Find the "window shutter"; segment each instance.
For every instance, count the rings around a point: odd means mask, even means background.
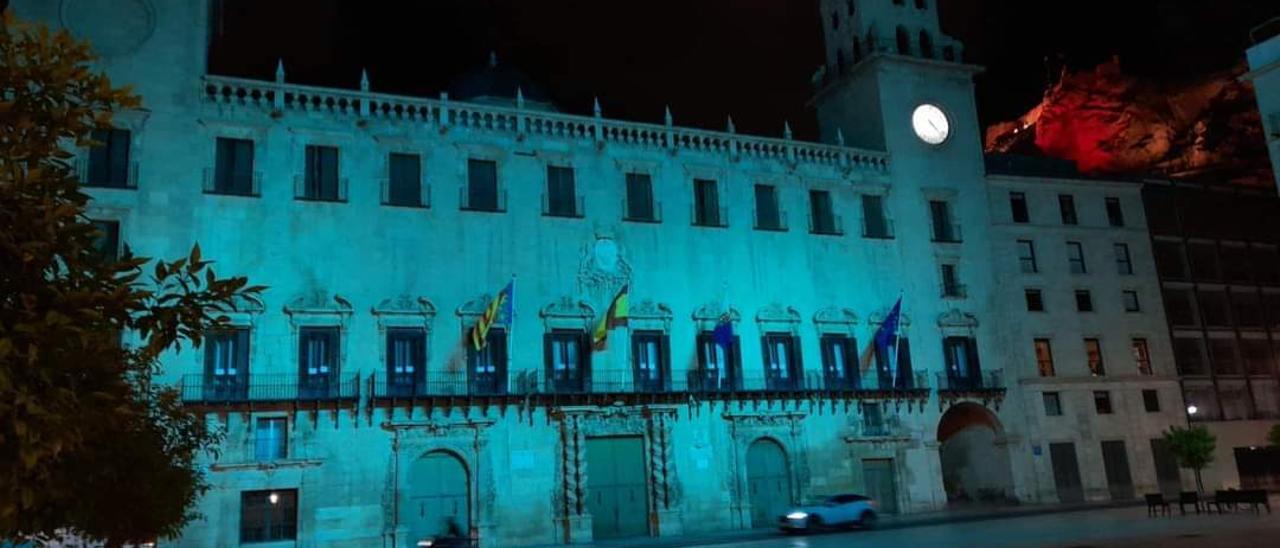
[[[591,337],[589,333],[584,331],[578,334],[578,345],[579,365],[583,388],[589,392],[591,389],[591,361],[592,356]]]
[[[110,181],[113,185],[124,186],[128,185],[130,130],[112,129],[110,133],[109,149],[110,157]]]
[[[976,379],[980,374],[981,370],[979,362],[978,351],[975,338],[964,338],[969,370],[969,376]]]
[[[427,342],[425,332],[420,330],[413,333],[412,361],[414,369],[414,379],[423,379],[426,368]]]
[[[218,334],[214,332],[204,342],[204,357],[206,382],[215,375],[215,370],[216,366],[215,359],[215,347],[217,343]]]
[[[496,386],[499,391],[504,392],[506,388],[508,371],[507,370],[508,356],[507,352],[508,344],[506,331],[501,329],[491,329],[488,334],[491,358],[493,359],[493,367]]]
[[[901,337],[898,342],[898,374],[904,385],[909,387],[912,380],[912,375],[913,371],[912,367],[909,338]]]
[[[740,351],[741,345],[739,335],[733,335],[731,347],[726,353],[728,364],[729,375],[732,380],[732,385],[734,389],[742,389],[742,374],[741,355]]]
[[[671,366],[669,336],[665,333],[658,336],[659,350],[659,369],[664,389],[671,390]]]
[[[250,351],[249,328],[236,329],[236,373],[237,379],[242,381],[248,378],[250,363]]]
[[[701,332],[696,335],[695,340],[697,364],[700,371],[705,371],[707,368],[707,346],[709,339],[708,333]]]
[[[555,377],[553,352],[554,340],[551,333],[544,333],[543,339],[544,345],[544,357],[545,383],[549,389],[554,387],[554,381]]]
[[[860,365],[858,361],[857,344],[856,338],[852,337],[844,337],[845,344],[843,349],[844,355],[845,373],[849,378],[856,379],[855,383],[860,381],[860,373],[861,375]],[[854,386],[861,386],[856,384]]]
[[[302,380],[307,378],[308,374],[308,355],[307,350],[308,342],[311,336],[309,331],[303,330],[299,332],[298,347],[298,357],[299,379]]]
[[[108,182],[108,172],[110,137],[110,132],[107,130],[96,129],[91,132],[91,138],[99,144],[90,148],[88,152],[89,167],[88,182],[92,184],[102,184]]]
[[[775,364],[770,351],[770,338],[767,334],[760,338],[761,343],[762,359],[763,367],[766,378],[768,378],[776,375],[775,370]]]
[[[340,373],[339,361],[340,353],[340,332],[337,328],[333,328],[325,333],[326,347],[326,353],[328,357],[329,369],[327,377],[332,379],[339,377]]]
[[[794,334],[791,338],[791,346],[790,350],[791,354],[790,364],[792,376],[797,380],[797,387],[803,387],[803,383],[804,369],[802,359],[802,353],[800,343],[800,337]]]
[[[393,382],[397,367],[403,365],[396,362],[395,353],[396,332],[388,329],[385,340],[385,365],[388,385]]]

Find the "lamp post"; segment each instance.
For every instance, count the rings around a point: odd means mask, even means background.
[[[1191,425],[1191,419],[1198,411],[1198,407],[1193,404],[1187,406],[1186,410],[1186,414],[1187,426],[1190,427]]]

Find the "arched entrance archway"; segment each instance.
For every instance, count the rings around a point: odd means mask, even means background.
[[[777,517],[785,512],[792,503],[791,490],[791,477],[786,454],[782,446],[772,439],[760,438],[750,444],[747,453],[748,494],[751,507],[751,519],[753,527],[763,527],[774,526],[777,522]]]
[[[944,487],[946,491],[949,503],[1002,503],[1010,501],[1014,496],[1012,476],[1007,449],[997,441],[1003,434],[1003,427],[997,417],[989,409],[974,403],[964,402],[951,407],[940,419],[937,432]]]
[[[429,452],[415,460],[409,468],[407,481],[408,489],[400,510],[402,523],[408,527],[413,541],[426,537],[444,534],[447,530],[448,519],[454,519],[464,534],[469,532],[470,499],[469,478],[467,469],[463,461],[451,452],[437,450]]]

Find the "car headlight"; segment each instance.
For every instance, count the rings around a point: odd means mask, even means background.
[[[796,511],[798,512],[793,512],[786,515],[787,518],[793,520],[802,520],[807,518],[809,514],[805,512]]]

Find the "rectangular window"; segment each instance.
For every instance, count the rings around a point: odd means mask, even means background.
[[[1091,297],[1091,292],[1088,290],[1075,290],[1075,299],[1078,312],[1093,312],[1094,309]]]
[[[1187,250],[1193,276],[1198,280],[1207,281],[1221,281],[1221,271],[1217,251],[1213,243],[1190,243]]]
[[[1071,274],[1083,274],[1087,273],[1082,244],[1079,242],[1068,241],[1067,248],[1069,264],[1069,270]]]
[[[211,188],[207,189],[210,193],[248,196],[257,195],[254,172],[254,141],[246,139],[218,137],[216,142],[214,175]]]
[[[771,185],[756,184],[754,188],[755,208],[755,228],[761,230],[783,230],[783,224],[778,202],[776,188]]]
[[[1034,242],[1030,240],[1018,240],[1017,242],[1020,267],[1022,273],[1038,273],[1038,266],[1034,246]]]
[[[242,491],[240,514],[240,544],[264,542],[289,541],[296,539],[297,510],[297,489]]]
[[[388,181],[383,203],[387,205],[410,207],[423,207],[427,205],[423,197],[421,157],[417,154],[397,153],[391,153],[388,158]]]
[[[1109,391],[1094,391],[1093,393],[1096,413],[1100,415],[1108,414],[1112,414],[1112,404]]]
[[[717,342],[712,331],[704,331],[698,334],[696,343],[698,351],[698,369],[693,378],[693,384],[698,389],[706,391],[728,391],[741,389],[740,368],[740,340],[738,335],[734,335],[729,345],[725,346]]]
[[[825,388],[830,389],[856,389],[859,385],[859,371],[857,366],[856,345],[854,339],[846,335],[832,334],[823,334],[820,340]]]
[[[791,390],[800,388],[801,373],[800,358],[795,338],[792,334],[774,333],[766,333],[762,340],[766,383],[766,388],[770,390]]]
[[[1221,338],[1211,337],[1207,341],[1214,372],[1220,375],[1231,375],[1240,374],[1242,369],[1238,353],[1238,347],[1234,338]]]
[[[948,382],[951,389],[967,389],[981,387],[981,372],[975,338],[970,337],[950,336],[943,339],[945,365]]]
[[[1181,289],[1165,289],[1162,293],[1165,312],[1170,324],[1177,326],[1192,326],[1199,325],[1198,314],[1194,301],[1193,293],[1189,290]]]
[[[874,347],[874,357],[876,368],[876,377],[879,389],[909,389],[915,386],[910,349],[910,340],[905,336],[900,338],[896,337],[890,337],[887,349],[882,351],[879,347]],[[898,349],[896,362],[890,360],[894,348]]]
[[[1207,362],[1205,354],[1205,347],[1202,337],[1179,337],[1175,336],[1172,341],[1172,347],[1177,368],[1180,375],[1203,375],[1208,373]]]
[[[965,293],[963,285],[959,283],[957,271],[957,266],[953,264],[943,264],[941,267],[942,289],[942,297],[957,298],[963,297]]]
[[[1105,206],[1108,219],[1110,226],[1115,227],[1121,227],[1125,226],[1125,222],[1123,212],[1119,198],[1113,197],[1105,197]]]
[[[544,336],[546,340],[544,345],[546,374],[549,388],[558,393],[579,393],[587,391],[589,385],[588,376],[590,354],[586,332],[577,330],[554,330]]]
[[[1153,389],[1143,389],[1142,393],[1145,411],[1149,413],[1156,413],[1160,412],[1160,404],[1158,391]]]
[[[248,395],[249,349],[249,330],[245,328],[233,328],[217,329],[207,336],[204,343],[204,399],[211,401],[235,401],[242,400]]]
[[[1024,291],[1025,295],[1026,305],[1027,311],[1038,312],[1042,312],[1045,310],[1042,296],[1042,291],[1038,289],[1027,289]]]
[[[1153,370],[1147,340],[1143,338],[1135,338],[1131,340],[1131,352],[1140,375],[1153,375]]]
[[[1025,194],[1021,192],[1010,192],[1010,202],[1012,219],[1014,223],[1029,223],[1029,212]]]
[[[1158,272],[1162,278],[1173,279],[1185,279],[1189,277],[1189,272],[1183,247],[1180,243],[1167,241],[1154,241],[1153,246],[1153,252]]]
[[[118,221],[106,220],[92,220],[91,222],[98,233],[94,241],[94,248],[101,258],[110,261],[114,261],[118,259],[120,255],[120,225]]]
[[[1252,261],[1248,247],[1223,244],[1219,250],[1224,279],[1230,282],[1247,284],[1253,282]],[[1259,253],[1257,257],[1261,259],[1266,256]]]
[[[1058,196],[1062,222],[1064,225],[1078,225],[1078,220],[1073,195],[1061,194]]]
[[[723,217],[718,197],[718,186],[716,181],[704,179],[694,179],[694,224],[699,226],[716,227],[726,227],[726,221]]]
[[[810,210],[811,232],[816,234],[835,235],[843,234],[838,220],[834,213],[831,195],[829,191],[821,190],[810,190]]]
[[[561,217],[580,217],[584,214],[576,192],[574,168],[561,166],[547,166],[547,187],[543,213],[548,216]]]
[[[467,378],[469,393],[476,395],[498,395],[506,393],[507,366],[508,362],[507,343],[508,339],[506,330],[502,327],[494,326],[488,330],[484,347],[476,351],[473,345],[467,343]]]
[[[1051,377],[1055,376],[1055,370],[1050,340],[1045,338],[1038,338],[1033,341],[1034,345],[1034,349],[1039,375],[1042,377]]]
[[[386,372],[389,392],[393,395],[404,396],[425,394],[426,350],[426,331],[422,328],[389,328],[386,332]]]
[[[131,131],[123,129],[110,128],[112,129],[93,129],[90,138],[99,143],[88,150],[87,172],[83,176],[83,183],[88,186],[120,188],[130,188],[134,186],[130,159]]]
[[[1114,243],[1114,248],[1118,274],[1125,275],[1132,275],[1134,272],[1128,246],[1124,243]]]
[[[1088,368],[1092,376],[1105,376],[1105,367],[1099,339],[1094,338],[1084,338],[1084,344]]]
[[[948,201],[932,200],[929,203],[933,234],[933,240],[937,242],[960,242],[960,231],[958,226],[953,224]]]
[[[891,228],[885,214],[882,196],[865,194],[861,198],[864,226],[863,236],[867,238],[887,239],[893,237]]]
[[[1141,309],[1137,291],[1131,290],[1124,290],[1122,293],[1122,299],[1125,312],[1139,312]]]
[[[1231,309],[1225,290],[1218,290],[1201,289],[1198,293],[1198,300],[1202,312],[1205,325],[1220,327],[1228,327],[1232,326]]]
[[[1234,318],[1237,326],[1244,327],[1261,327],[1263,323],[1262,310],[1258,294],[1252,288],[1242,290],[1232,290],[1230,296]]]
[[[1271,371],[1271,360],[1269,346],[1266,339],[1241,339],[1241,354],[1244,362],[1246,374],[1269,374]]]
[[[659,218],[654,198],[652,180],[650,174],[640,173],[626,173],[626,221],[657,222]]]
[[[267,462],[287,458],[287,448],[288,444],[287,433],[287,417],[270,417],[268,418],[258,418],[256,422],[255,435],[255,460],[262,462]]]
[[[304,399],[313,399],[330,397],[336,395],[339,385],[337,381],[339,366],[339,346],[340,332],[338,327],[302,327],[299,332],[299,376],[298,397]]]
[[[497,161],[471,158],[468,162],[468,180],[460,209],[473,211],[500,212],[505,209],[505,203],[501,198],[498,186],[497,167]]]
[[[662,331],[635,331],[632,336],[632,356],[634,385],[637,392],[649,393],[662,392],[669,389],[669,351],[668,336]]]
[[[1044,408],[1045,416],[1062,416],[1062,409],[1060,400],[1060,396],[1058,392],[1043,392],[1042,397]]]
[[[309,200],[330,201],[337,201],[346,200],[341,191],[338,170],[338,148],[331,146],[308,145],[305,152],[306,160],[304,180],[304,184],[300,198]]]

